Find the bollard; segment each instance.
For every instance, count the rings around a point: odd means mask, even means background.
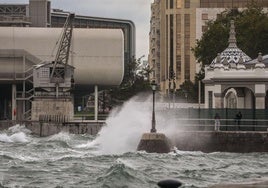
[[[167,180],[163,180],[158,182],[157,185],[161,188],[177,188],[181,186],[182,184],[182,183],[176,180],[173,180],[169,179]]]

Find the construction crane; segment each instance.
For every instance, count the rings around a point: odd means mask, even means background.
[[[33,79],[34,93],[31,110],[31,120],[51,121],[55,121],[60,122],[72,119],[73,117],[73,102],[72,98],[71,91],[74,85],[74,67],[68,64],[69,55],[73,30],[73,26],[74,14],[69,14],[64,25],[62,33],[58,47],[57,53],[54,61],[45,61],[37,65],[33,69]]]
[[[33,70],[33,75],[35,95],[39,97],[42,96],[55,96],[58,98],[60,95],[65,96],[69,95],[67,92],[71,90],[74,85],[74,68],[68,64],[71,43],[73,28],[73,21],[75,16],[72,12],[68,16],[64,25],[57,52],[54,61],[45,61],[40,64],[36,65]]]
[[[53,62],[53,67],[52,71],[50,75],[50,79],[51,83],[63,83],[64,81],[65,76],[66,66],[68,63],[70,49],[72,36],[73,28],[73,22],[75,15],[72,13],[70,13],[65,22],[61,39],[59,44],[59,48],[57,52],[55,60]]]

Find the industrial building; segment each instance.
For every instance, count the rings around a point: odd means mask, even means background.
[[[50,120],[61,121],[72,120],[74,111],[76,98],[91,92],[95,92],[95,114],[97,114],[98,98],[98,91],[103,88],[119,85],[127,72],[125,64],[131,62],[131,58],[135,57],[135,26],[131,21],[125,20],[93,17],[77,15],[73,18],[70,33],[66,32],[67,27],[65,25],[71,13],[60,10],[51,9],[51,2],[48,0],[30,0],[28,4],[0,4],[0,40],[1,44],[0,51],[0,87],[1,91],[0,98],[0,119],[25,120]],[[63,57],[59,58],[59,53],[63,53]],[[56,77],[53,77],[55,72]]]
[[[176,90],[186,80],[194,81],[195,76],[197,69],[197,63],[193,53],[191,52],[191,48],[195,47],[196,40],[201,38],[203,32],[206,31],[206,21],[216,19],[217,15],[226,9],[235,8],[244,8],[253,0],[164,0],[166,1],[158,0],[154,0],[151,6],[151,17],[150,40],[149,63],[154,69],[153,77],[160,86],[162,93],[167,94]],[[254,1],[266,9],[268,6],[268,1],[264,0],[256,0]]]

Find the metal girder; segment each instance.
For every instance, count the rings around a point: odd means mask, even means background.
[[[24,5],[0,5],[0,14],[9,15],[22,15],[26,16],[26,6]]]
[[[66,65],[68,64],[69,54],[70,50],[71,42],[73,27],[74,14],[69,14],[64,25],[62,36],[59,44],[59,48],[57,52],[56,57],[54,62],[53,67],[51,74],[51,82],[59,83],[64,81],[64,77],[66,69]]]

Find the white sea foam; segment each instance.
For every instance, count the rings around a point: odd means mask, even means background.
[[[5,133],[1,134],[0,135],[0,141],[3,142],[12,142],[11,138],[9,137],[11,136],[9,136]]]
[[[96,144],[99,144],[99,152],[106,154],[119,154],[132,151],[136,151],[137,146],[141,137],[144,132],[148,132],[150,129],[150,120],[151,116],[150,107],[149,107],[141,102],[136,102],[136,98],[126,102],[120,110],[117,109],[113,111],[106,121],[107,126],[103,127],[95,141]]]
[[[0,133],[0,142],[13,143],[11,142],[22,143],[26,143],[31,141],[30,136],[28,134],[32,132],[26,128],[24,127],[26,126],[22,125],[17,124],[17,125],[10,127],[9,129],[2,133]]]
[[[34,157],[29,155],[22,154],[18,154],[17,153],[16,158],[22,161],[29,162],[39,161],[42,160],[38,157]]]
[[[185,151],[179,150],[175,147],[174,147],[172,152],[169,154],[180,155],[185,155],[200,156],[204,154],[204,153],[200,151]]]
[[[128,167],[134,169],[136,169],[136,167],[130,162],[126,160],[121,159],[123,158],[119,158],[115,160],[117,161],[116,162],[119,164],[123,164]]]
[[[62,141],[66,142],[71,140],[71,137],[69,133],[65,132],[60,132],[60,133],[53,135],[48,138],[48,141]]]
[[[9,135],[6,133],[0,134],[0,140],[1,142],[5,142],[9,143],[14,142],[25,143],[30,141],[30,140],[27,135],[23,132],[18,132],[20,133],[16,133]]]
[[[20,133],[16,133],[10,136],[11,140],[14,142],[23,142],[21,143],[29,142],[29,138],[27,136],[24,132],[18,132]]]
[[[114,109],[106,121],[107,126],[103,127],[99,133],[99,135],[93,142],[89,142],[87,146],[98,145],[101,154],[119,154],[136,151],[139,142],[143,133],[150,132],[151,127],[152,109],[152,96],[147,98],[144,102],[140,102],[142,97],[137,96],[124,103],[121,109]],[[172,139],[176,137],[179,130],[178,123],[174,121],[174,115],[165,113],[161,113],[157,112],[159,105],[156,105],[156,127],[157,131],[165,134],[168,138]]]
[[[26,125],[22,125],[18,124],[14,126],[13,126],[8,129],[9,132],[13,133],[17,133],[22,132],[26,134],[30,134],[31,132],[32,131],[28,129],[24,126]]]
[[[98,148],[98,144],[99,145],[96,141],[97,140],[92,140],[94,141],[90,141],[86,143],[80,144],[75,146],[75,148]]]

